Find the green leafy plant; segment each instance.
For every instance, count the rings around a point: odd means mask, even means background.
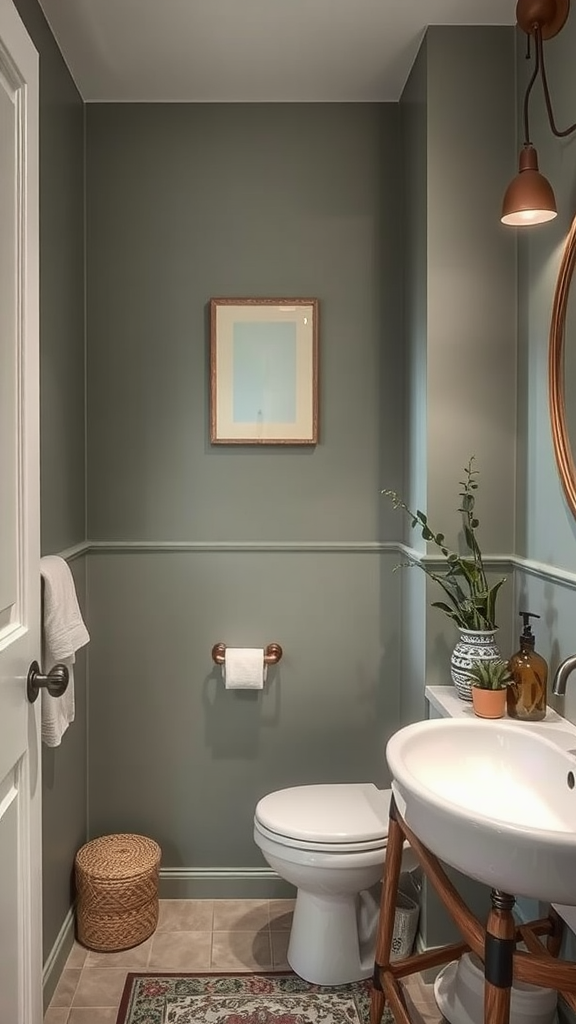
[[[475,512],[476,494],[478,487],[478,472],[474,467],[473,455],[464,470],[465,480],[461,481],[460,502],[457,511],[461,514],[464,543],[466,550],[461,554],[446,547],[444,534],[435,532],[429,524],[427,515],[419,510],[414,513],[394,490],[382,490],[383,494],[391,499],[395,508],[402,508],[411,519],[411,526],[419,529],[424,540],[433,544],[439,549],[445,561],[445,567],[439,570],[424,561],[410,559],[394,568],[417,566],[441,587],[448,600],[433,602],[432,606],[441,609],[461,628],[477,631],[492,630],[496,628],[496,596],[507,577],[502,577],[493,585],[489,587],[476,532],[479,526],[479,520]]]
[[[489,690],[499,690],[506,689],[508,684],[512,681],[512,676],[509,669],[509,663],[501,659],[493,660],[477,661],[473,662],[467,672],[473,687]]]

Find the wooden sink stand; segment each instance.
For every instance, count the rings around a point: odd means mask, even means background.
[[[402,818],[392,797],[376,949],[370,1012],[370,1024],[379,1024],[387,1002],[398,1024],[411,1024],[400,978],[448,963],[471,951],[482,960],[485,975],[484,1024],[509,1024],[511,984],[515,981],[556,989],[576,1012],[576,963],[558,959],[562,936],[563,922],[551,907],[548,917],[517,926],[512,914],[515,898],[495,889],[491,894],[492,905],[485,927],[470,911],[447,876],[436,857],[415,836]],[[395,910],[404,841],[408,840],[423,870],[463,937],[463,942],[438,948],[390,962]],[[526,950],[516,949],[518,943],[525,944]],[[539,936],[546,936],[545,945]]]

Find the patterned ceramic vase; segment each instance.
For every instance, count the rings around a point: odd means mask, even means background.
[[[495,635],[498,630],[474,631],[459,627],[460,637],[453,650],[450,661],[452,681],[461,700],[472,702],[472,691],[471,682],[468,671],[473,663],[477,661],[492,661],[501,659],[500,651],[495,642]]]

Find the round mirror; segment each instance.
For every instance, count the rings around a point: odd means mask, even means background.
[[[552,313],[549,347],[549,396],[553,442],[556,460],[564,492],[571,511],[576,517],[576,471],[572,452],[576,450],[576,396],[567,404],[565,392],[565,379],[576,380],[576,312],[569,313],[569,303],[570,289],[576,256],[576,221],[575,217],[566,241],[556,284]],[[572,344],[565,345],[566,339],[572,338]]]

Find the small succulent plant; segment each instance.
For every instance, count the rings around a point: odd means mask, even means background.
[[[467,671],[471,681],[472,686],[482,689],[493,690],[505,689],[512,680],[512,676],[509,669],[509,663],[501,659],[493,660],[475,661]]]

